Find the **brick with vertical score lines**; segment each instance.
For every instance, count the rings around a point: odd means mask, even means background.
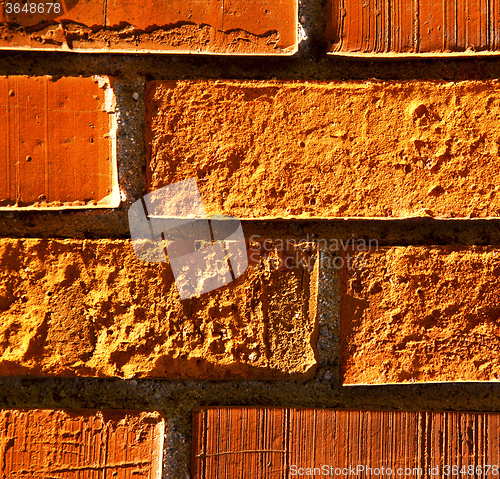
[[[0,207],[64,207],[117,206],[119,201],[116,180],[113,95],[110,78],[72,77],[53,78],[48,76],[33,77],[23,76],[0,76],[0,123],[5,126],[0,134],[0,169],[5,172],[0,181]]]
[[[5,478],[30,477],[60,479],[90,479],[99,477],[110,477],[117,479],[141,478],[146,479],[161,479],[164,426],[164,420],[158,412],[121,411],[13,409],[0,410],[0,475]]]
[[[413,53],[440,54],[486,52],[500,52],[500,3],[483,0],[445,0],[441,3],[430,0],[398,0],[394,3],[387,0],[378,1],[372,0],[365,1],[357,0],[328,0],[327,35],[331,53],[352,54],[402,54]]]
[[[500,458],[500,413],[380,411],[363,411],[250,407],[210,407],[196,410],[193,414],[192,479],[228,479],[248,477],[255,479],[280,479],[284,477],[357,477],[361,479],[377,477],[446,477],[442,466],[473,466],[496,465],[496,475],[490,470],[486,477],[497,477]],[[439,474],[429,475],[429,467],[440,467]],[[392,474],[381,473],[381,467],[392,469]],[[448,476],[459,476],[450,470]],[[349,473],[350,467],[355,469],[355,473]]]

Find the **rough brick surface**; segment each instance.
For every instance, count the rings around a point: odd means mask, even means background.
[[[498,356],[490,353],[500,346],[500,333],[499,329],[500,301],[498,295],[500,271],[500,249],[492,247],[466,246],[443,246],[439,247],[404,247],[382,248],[378,251],[354,253],[353,259],[359,267],[344,271],[343,291],[341,295],[341,326],[342,372],[344,384],[367,384],[436,381],[494,381],[500,379],[500,362]]]
[[[407,217],[411,216],[460,217],[494,217],[500,214],[498,128],[500,117],[500,88],[497,82],[462,82],[457,84],[436,82],[294,83],[278,82],[173,81],[147,83],[147,142],[149,161],[149,186],[151,190],[185,178],[196,177],[207,212],[228,214],[244,218],[292,217]]]
[[[108,80],[103,78],[64,77],[59,79],[48,77],[0,76],[0,122],[3,126],[0,136],[0,207],[35,207],[116,206],[118,202],[115,170],[114,145],[114,116],[111,87]]]
[[[108,477],[119,479],[139,478],[148,479],[160,479],[164,428],[164,421],[158,413],[145,413],[114,411],[63,410],[33,410],[0,410],[0,475],[7,478],[94,479]]]
[[[272,262],[282,252],[252,250],[249,269],[235,281],[215,291],[181,302],[168,263],[148,263],[136,260],[130,240],[18,240],[2,239],[0,245],[0,375],[28,375],[214,378],[247,377],[263,378],[306,377],[315,371],[316,360],[312,344],[315,331],[317,279],[313,256],[297,249],[287,267],[273,267]],[[307,267],[298,263],[302,258],[309,260]]]
[[[328,0],[328,13],[327,38],[330,43],[330,51],[342,53],[438,53],[499,51],[500,47],[500,34],[498,28],[500,17],[500,6],[497,1],[489,3],[485,0],[463,0],[459,1],[447,0],[436,2],[429,0],[399,0],[395,2],[370,0],[365,2],[358,0]]]
[[[297,11],[297,1],[291,0],[200,0],[191,3],[184,0],[163,1],[149,0],[140,3],[129,0],[112,0],[104,2],[97,0],[66,0],[61,2],[61,7],[50,12],[32,14],[21,11],[17,14],[5,5],[0,13],[0,48],[13,48],[145,52],[194,52],[270,54],[292,53],[296,51]]]
[[[195,411],[193,421],[193,454],[192,469],[193,479],[222,479],[251,477],[257,479],[280,479],[284,477],[434,477],[446,477],[444,465],[466,467],[471,466],[496,465],[496,469],[489,468],[487,477],[498,476],[500,415],[496,413],[424,412],[411,412],[345,411],[317,409],[250,408],[207,408]],[[392,469],[392,474],[377,474],[374,470],[383,467]],[[344,468],[355,468],[357,473],[346,474]],[[438,469],[434,475],[429,474],[429,467]],[[357,470],[357,466],[369,467],[373,470]]]

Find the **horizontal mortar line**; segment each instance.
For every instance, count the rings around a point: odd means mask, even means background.
[[[249,63],[248,68],[253,68],[255,64],[262,67],[262,61],[274,64],[282,62],[284,66],[292,64],[303,64],[311,67],[309,55],[302,54],[278,53],[274,54],[262,53],[228,53],[206,52],[190,52],[178,50],[138,50],[133,53],[129,50],[109,50],[85,48],[79,48],[69,52],[96,54],[95,58],[89,58],[95,65],[100,64],[100,59],[106,56],[120,64],[124,58],[131,60],[133,64],[150,63],[147,58],[137,57],[137,54],[150,52],[163,54],[177,58],[186,59],[186,66],[192,66],[192,59],[201,63],[208,61],[213,65],[223,65],[227,60],[224,56],[232,56],[237,63]],[[471,63],[476,60],[495,59],[500,55],[500,50],[485,50],[473,52],[468,51],[460,52],[399,52],[383,52],[377,53],[355,52],[329,52],[320,58],[333,61],[342,60],[355,66],[361,60],[381,60],[385,62],[404,59],[414,61],[420,59],[427,61],[435,58],[439,60],[462,65],[462,59]],[[4,56],[9,59],[14,55],[25,57],[32,55],[40,58],[52,56],[56,59],[61,52],[54,50],[49,50],[45,48],[31,48],[27,46],[13,50],[9,47],[0,47],[0,59]],[[82,73],[81,69],[73,69],[69,67],[62,73],[56,73],[52,71],[39,75],[67,76],[68,72],[74,72],[74,76],[83,75],[91,77],[95,75],[110,75],[109,70],[97,69],[90,68]],[[267,80],[271,79],[280,81],[281,77],[256,75],[250,79],[246,76],[241,75],[241,80],[245,81],[254,80]],[[200,76],[172,76],[171,79],[186,80],[199,78],[206,80],[211,78],[200,74]],[[289,76],[295,80],[304,81],[315,81],[311,76],[300,78]],[[17,74],[12,72],[12,65],[10,69],[6,69],[1,75],[11,76]],[[144,72],[139,66],[133,74],[144,76]],[[159,80],[169,79],[160,73]],[[227,79],[224,75],[212,79]],[[318,71],[329,71],[322,66]],[[148,75],[154,74],[156,70],[148,71]],[[318,81],[326,81],[322,76]],[[119,60],[116,53],[121,53]],[[276,66],[273,70],[280,70]],[[448,81],[448,77],[442,79]],[[234,77],[230,79],[239,79]]]
[[[498,75],[491,73],[481,79],[464,78],[463,73],[459,74],[451,72],[449,76],[445,77],[440,73],[444,65],[450,68],[471,69],[466,75],[477,75],[477,61],[496,62],[500,61],[500,51],[497,58],[485,57],[479,58],[479,54],[475,57],[445,58],[418,57],[410,58],[363,58],[359,57],[343,58],[326,58],[326,60],[335,60],[335,64],[339,67],[339,61],[343,62],[341,65],[343,69],[354,68],[359,69],[361,65],[368,73],[362,75],[354,74],[346,76],[331,73],[329,68],[316,71],[317,77],[310,77],[298,78],[294,76],[280,76],[266,77],[258,76],[252,77],[251,81],[269,81],[324,82],[335,81],[345,83],[353,81],[402,82],[406,83],[435,81],[446,82],[461,82],[472,81],[484,83],[490,81],[498,80]],[[387,76],[379,71],[388,67],[394,67],[394,61],[411,61],[415,66],[419,61],[428,63],[433,60],[439,60],[439,71],[434,74],[429,72],[424,76]],[[199,76],[195,73],[190,76],[168,76],[160,71],[156,73],[154,71],[148,74],[148,81],[208,81],[226,79],[225,77],[207,77],[207,75]],[[25,75],[25,70],[19,69],[13,73],[12,66],[10,71],[3,71],[0,67],[0,75]],[[135,75],[143,76],[143,69],[151,66],[141,66],[140,59]],[[293,66],[299,68],[307,66],[289,63],[276,68],[279,69]],[[109,60],[110,69],[100,75],[110,75],[111,68],[120,68]],[[64,75],[69,76],[75,76],[81,73],[81,69],[77,71],[69,70]],[[231,81],[249,81],[247,77],[232,76]],[[99,73],[100,63],[94,66],[95,70],[90,70],[85,74]],[[238,68],[253,69],[257,66],[249,65],[243,65]],[[47,72],[41,71],[33,76],[43,76]],[[222,64],[215,63],[213,68],[222,68]],[[128,58],[128,63],[138,60],[135,58]],[[92,59],[87,57],[88,61],[93,65]],[[434,67],[430,65],[428,69],[433,71]],[[185,65],[186,69],[190,69],[191,65]],[[198,67],[206,65],[198,63]],[[10,49],[11,54],[17,53]],[[0,61],[2,60],[0,48]],[[182,67],[182,63],[176,63]],[[379,63],[376,67],[373,63]],[[52,61],[47,58],[46,62]],[[233,58],[233,63],[237,59]],[[108,56],[117,56],[114,54]]]
[[[365,394],[358,392],[353,396],[348,396],[346,403],[339,403],[338,397],[333,398],[324,396],[332,393],[331,385],[321,384],[319,390],[307,392],[312,401],[307,400],[307,404],[296,401],[284,403],[276,396],[276,401],[264,407],[306,410],[316,408],[338,410],[353,410],[365,412],[375,411],[384,412],[455,412],[483,414],[488,413],[500,413],[500,402],[497,389],[494,384],[489,384],[491,391],[485,401],[468,409],[470,394],[479,390],[484,392],[484,388],[479,389],[477,383],[472,390],[463,391],[464,387],[472,385],[464,383],[460,385],[463,392],[459,393],[452,383],[445,384],[407,383],[403,385],[379,385],[378,391],[374,391],[373,387],[360,389],[366,389]],[[460,405],[452,410],[443,411],[443,405],[435,405],[434,396],[437,392],[452,394]],[[8,402],[0,401],[0,406],[5,409],[33,409],[33,399],[27,403],[12,402],[12,397]],[[241,407],[225,403],[227,392],[226,387],[235,384],[228,380],[223,389],[216,392],[220,395],[217,403],[208,407]],[[214,402],[214,394],[208,394],[184,413],[186,417],[191,417],[192,408],[205,408],[204,401]],[[416,404],[408,405],[407,397],[408,391],[415,392],[417,389],[425,395]],[[137,409],[139,400],[122,403],[115,407],[121,409]],[[395,392],[400,395],[388,408],[385,398],[387,393],[394,394]],[[40,383],[51,382],[55,378],[38,378],[32,383],[28,383],[32,387]],[[262,408],[262,399],[257,399],[244,407]],[[53,409],[54,403],[40,403],[36,403],[38,409]],[[155,411],[159,407],[151,402],[146,406],[141,406],[144,410]],[[140,379],[151,384],[170,382],[170,380]],[[288,390],[288,384],[284,385],[286,391],[292,393],[297,391],[297,385],[294,381]],[[248,393],[256,395],[263,394],[259,384]],[[91,384],[88,390],[80,387],[80,391],[94,394],[96,390]],[[106,409],[109,403],[96,403],[95,409]],[[176,394],[190,394],[192,389],[182,391],[176,390]],[[108,390],[104,387],[98,390],[102,398]],[[114,378],[100,378],[106,383],[112,383]],[[356,407],[352,405],[353,401],[356,405],[361,398],[364,405]],[[336,394],[343,394],[340,387],[332,392]],[[76,378],[67,378],[67,383],[73,383]],[[27,381],[28,377],[14,377]],[[78,408],[86,409],[83,402]],[[207,382],[199,379],[198,385]],[[381,400],[385,401],[385,406],[380,405]],[[352,388],[348,388],[346,392],[350,393]],[[0,378],[0,385],[5,383]],[[135,391],[135,386],[128,391]],[[74,406],[66,408],[75,410]],[[58,391],[55,387],[50,389]],[[271,382],[262,381],[267,384]]]

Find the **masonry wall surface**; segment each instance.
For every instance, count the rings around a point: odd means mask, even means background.
[[[132,54],[155,47],[154,34],[126,24],[105,32],[69,23],[48,25],[37,31],[2,29],[2,49],[16,42],[15,49],[0,51],[0,75],[52,78],[111,78],[116,102],[116,203],[104,209],[90,203],[99,199],[84,195],[83,204],[11,208],[16,195],[3,195],[8,210],[0,211],[1,276],[0,291],[0,405],[4,411],[43,410],[79,412],[117,410],[124,418],[133,409],[163,424],[162,478],[189,478],[200,437],[192,434],[199,408],[235,406],[248,415],[249,408],[301,409],[340,410],[383,411],[417,417],[446,409],[452,422],[475,412],[500,413],[497,353],[496,249],[500,243],[498,204],[498,97],[499,57],[468,52],[462,57],[379,58],[370,46],[369,58],[327,54],[333,46],[326,30],[332,14],[327,1],[305,0],[291,6],[297,22],[286,43],[280,46],[274,29],[222,32],[196,22],[171,27],[162,44],[170,53],[150,55]],[[256,246],[269,239],[271,250],[258,249],[255,266],[232,285],[202,297],[180,302],[167,265],[142,266],[132,256],[127,214],[129,206],[153,188],[195,172],[209,212],[241,215],[245,235]],[[341,268],[347,255],[365,257],[364,251],[342,251],[348,240],[361,240],[380,248],[366,257],[368,268],[347,272]],[[297,433],[310,431],[314,412],[306,412],[293,423]],[[264,438],[248,420],[241,435]],[[434,368],[419,366],[421,349],[434,361]],[[67,14],[93,14],[82,2]],[[292,269],[275,269],[276,262],[292,257]],[[491,35],[483,50],[495,51],[497,37]],[[276,246],[288,240],[296,243],[285,253]],[[186,36],[191,51],[202,55],[186,55]],[[2,445],[16,444],[8,434]],[[331,432],[320,439],[331,443]],[[380,347],[390,359],[380,359]],[[480,421],[470,431],[482,431]],[[243,153],[252,151],[252,164]],[[468,338],[475,348],[469,355]]]

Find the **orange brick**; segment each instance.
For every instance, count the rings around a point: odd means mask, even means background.
[[[114,146],[114,116],[111,87],[107,79],[68,77],[58,79],[49,77],[10,76],[0,78],[0,122],[4,127],[0,136],[0,170],[6,173],[0,178],[0,207],[65,207],[118,206]]]
[[[149,52],[202,52],[244,54],[291,54],[297,50],[297,2],[293,0],[209,0],[194,3],[181,0],[162,2],[151,0],[140,2],[129,0],[112,0],[105,2],[94,0],[65,0],[49,13],[28,13],[21,10],[17,13],[9,5],[15,5],[7,2],[3,8],[0,48],[22,48],[50,50]],[[27,32],[15,26],[30,27]]]
[[[163,443],[164,421],[158,413],[143,413],[122,411],[58,410],[14,410],[0,410],[0,441],[2,453],[0,461],[0,474],[6,478],[25,477],[63,479],[95,479],[103,477],[112,477],[116,479],[125,479],[138,477],[146,479],[160,479]]]
[[[358,0],[347,0],[343,2],[336,0],[328,0],[327,39],[330,43],[330,51],[336,53],[366,54],[389,53],[394,54],[421,53],[440,54],[486,52],[492,52],[500,50],[499,7],[497,2],[490,3],[485,0],[447,0],[440,2],[429,0],[399,0],[395,2],[370,0],[365,2]]]
[[[372,477],[446,477],[444,465],[463,467],[498,464],[500,459],[499,448],[500,413],[372,411],[347,411],[315,409],[255,408],[205,408],[195,411],[193,419],[193,450],[192,471],[193,479],[222,479],[247,476],[257,479],[280,479],[284,477],[356,477],[362,479]],[[390,474],[381,473],[381,467],[392,469]],[[494,477],[490,467],[486,477]],[[356,473],[349,473],[349,467],[354,468]]]
[[[500,285],[500,249],[493,247],[464,246],[420,247],[405,247],[381,248],[377,251],[352,253],[351,264],[356,266],[344,272],[343,290],[341,294],[341,348],[343,381],[346,385],[438,381],[495,381],[500,379],[500,361],[497,355],[490,353],[500,347],[500,331],[499,327],[500,303],[498,292]]]
[[[25,28],[34,28],[35,31],[48,22],[70,21],[77,23],[81,23],[89,27],[102,26],[105,20],[105,5],[103,1],[89,0],[64,0],[53,2],[29,2],[37,8],[29,6],[24,7],[24,2],[14,0],[3,3],[0,13],[0,20],[4,26],[19,26]],[[57,44],[58,38],[52,38],[52,49]],[[11,40],[14,48],[16,40]],[[14,33],[18,29],[13,29]]]
[[[497,82],[462,82],[457,84],[433,82],[315,82],[159,81],[147,83],[146,99],[147,141],[149,168],[149,186],[152,190],[183,179],[196,177],[207,212],[247,218],[409,217],[413,216],[456,217],[498,217],[500,213],[500,163],[498,139],[500,132],[500,88]]]
[[[0,375],[156,377],[175,378],[307,378],[314,374],[316,362],[313,344],[316,319],[316,293],[317,273],[313,255],[297,248],[286,267],[273,267],[272,261],[279,258],[279,252],[252,249],[250,260],[254,262],[238,280],[214,291],[181,302],[169,263],[147,263],[136,259],[131,242],[122,240],[72,240],[2,239],[0,246]],[[309,261],[307,266],[297,263],[302,259]]]

